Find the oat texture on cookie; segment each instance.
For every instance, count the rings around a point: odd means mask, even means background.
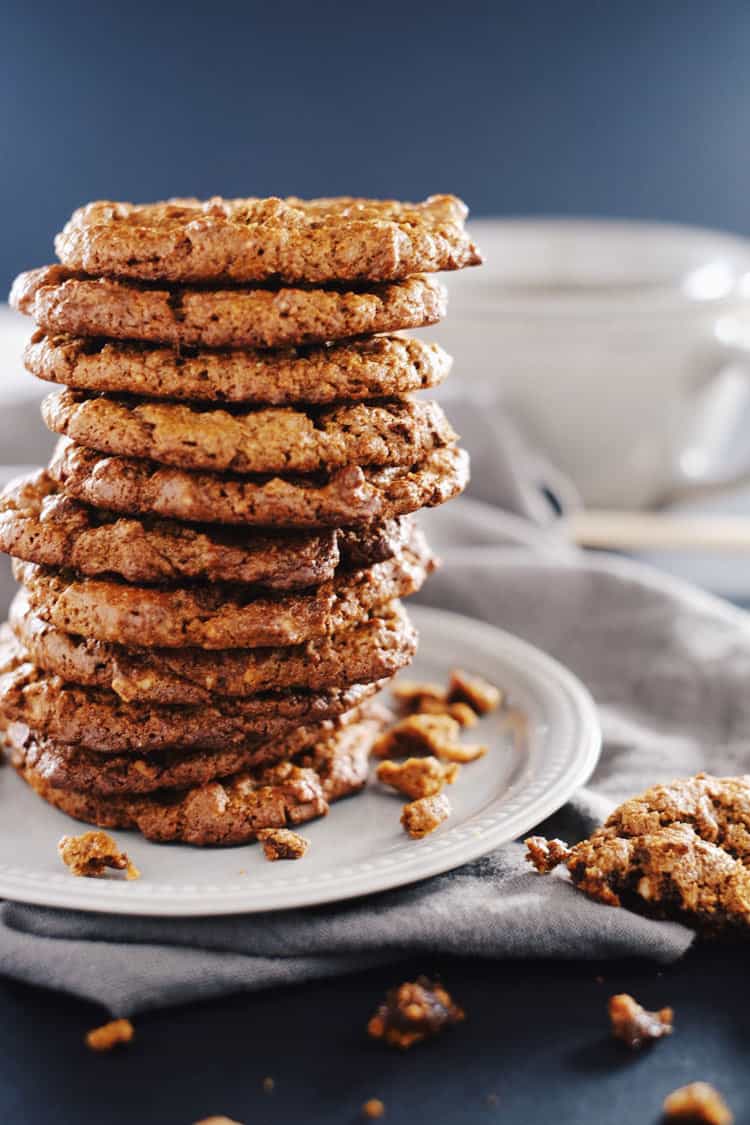
[[[402,333],[435,323],[445,314],[446,293],[435,273],[480,264],[481,256],[465,228],[466,207],[445,194],[415,204],[361,199],[181,199],[151,204],[96,202],[78,209],[54,242],[61,263],[26,271],[14,282],[10,303],[36,323],[23,360],[30,374],[53,385],[41,413],[59,441],[48,467],[11,483],[0,496],[0,549],[11,556],[20,589],[0,634],[0,717],[9,727],[10,760],[21,778],[50,805],[99,828],[137,829],[151,841],[228,846],[259,840],[269,860],[304,858],[308,843],[295,829],[365,787],[370,750],[392,720],[376,696],[415,653],[417,636],[400,601],[419,590],[436,564],[412,514],[458,496],[468,480],[468,460],[442,407],[423,396],[447,377],[452,361],[439,346]],[[399,734],[398,755],[421,737],[422,761],[380,764],[383,784],[413,799],[404,821],[411,835],[422,836],[448,815],[444,788],[483,747],[461,744],[456,733],[494,703],[484,684],[454,683],[442,709],[410,717],[426,729]],[[64,855],[85,875],[127,862],[105,835],[78,845],[70,832]]]

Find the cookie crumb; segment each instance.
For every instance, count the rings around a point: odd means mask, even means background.
[[[373,755],[380,758],[401,757],[425,754],[434,756],[442,760],[464,763],[475,760],[487,753],[487,747],[478,745],[462,745],[459,739],[460,725],[455,719],[445,714],[412,714],[401,720],[377,739],[373,747]]]
[[[70,870],[73,875],[81,877],[102,877],[106,868],[125,870],[127,880],[140,878],[140,872],[125,853],[121,851],[112,837],[103,831],[90,831],[78,836],[63,836],[57,846],[58,853],[62,861]]]
[[[362,1107],[362,1116],[371,1119],[378,1119],[383,1117],[385,1113],[385,1105],[379,1098],[372,1098],[365,1102]]]
[[[420,798],[403,806],[401,818],[401,824],[412,839],[421,839],[435,830],[450,816],[452,810],[449,800],[443,793],[434,796]]]
[[[240,1125],[242,1124],[223,1115],[219,1115],[217,1116],[211,1116],[194,1123],[194,1125]]]
[[[270,828],[258,831],[257,838],[262,844],[265,856],[269,861],[286,860],[295,860],[303,857],[309,848],[309,841],[300,835],[288,829],[280,829]]]
[[[665,1121],[679,1121],[696,1123],[696,1125],[733,1125],[734,1117],[723,1098],[713,1086],[705,1082],[698,1081],[677,1089],[666,1097],[663,1104]]]
[[[616,994],[611,997],[608,1004],[608,1011],[614,1037],[622,1041],[632,1050],[638,1050],[647,1044],[672,1033],[673,1027],[673,1010],[667,1007],[655,1012],[645,1010],[630,994]]]
[[[454,669],[451,674],[446,695],[448,703],[465,703],[479,715],[485,715],[497,709],[502,701],[504,695],[498,688],[481,677],[469,674],[461,669]]]
[[[117,1019],[89,1031],[85,1037],[85,1042],[89,1049],[96,1052],[103,1052],[108,1051],[119,1045],[131,1042],[134,1036],[134,1027],[128,1019]]]
[[[410,758],[401,763],[385,760],[379,764],[376,771],[378,780],[413,799],[432,796],[440,793],[446,784],[453,784],[461,767],[455,763],[442,764],[434,755],[426,757]]]
[[[560,864],[566,861],[570,854],[570,848],[562,841],[558,839],[549,840],[541,836],[531,836],[524,841],[527,848],[525,857],[536,869],[541,874],[547,874]]]
[[[369,1022],[367,1028],[370,1038],[383,1040],[387,1045],[406,1049],[438,1034],[447,1027],[465,1020],[465,1012],[454,1003],[448,992],[439,984],[421,975],[415,982],[406,982],[388,991],[385,999]]]
[[[485,1099],[487,1105],[492,1108],[496,1108],[499,1104],[499,1100],[498,1095],[494,1093],[489,1093]]]
[[[270,1095],[274,1092],[275,1088],[275,1081],[271,1076],[267,1076],[263,1078],[262,1084],[263,1092]]]

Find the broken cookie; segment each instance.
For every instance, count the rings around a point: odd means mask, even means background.
[[[670,1122],[687,1122],[696,1125],[733,1125],[734,1117],[723,1098],[715,1088],[708,1083],[698,1081],[677,1089],[667,1096],[663,1103],[664,1119]]]
[[[373,747],[373,754],[380,758],[401,757],[418,754],[432,755],[442,760],[464,763],[476,760],[487,753],[487,747],[480,745],[463,745],[460,741],[460,727],[456,720],[445,714],[412,714],[401,720],[377,740]]]
[[[404,1049],[438,1034],[446,1028],[464,1020],[465,1014],[442,986],[423,976],[414,982],[406,982],[388,992],[384,1003],[380,1005],[368,1024],[368,1034],[373,1038],[383,1040],[386,1044]]]
[[[400,764],[387,759],[377,766],[377,779],[414,799],[433,796],[441,792],[445,784],[453,784],[461,767],[455,763],[443,763],[433,756],[410,758]]]
[[[84,877],[101,877],[107,868],[126,871],[126,879],[131,880],[140,878],[140,873],[125,853],[120,850],[113,838],[103,831],[89,831],[79,836],[63,836],[58,843],[58,853],[73,875]]]
[[[471,675],[460,669],[454,669],[451,674],[446,695],[449,704],[466,703],[477,715],[484,715],[496,709],[502,701],[502,692],[496,687],[481,677]]]
[[[655,1012],[646,1010],[630,995],[624,993],[612,996],[609,1001],[608,1010],[611,1023],[613,1036],[623,1042],[632,1050],[638,1050],[648,1043],[672,1033],[673,1027],[673,1010],[667,1007]]]
[[[265,856],[269,861],[298,859],[304,856],[309,847],[309,841],[300,835],[288,829],[269,828],[258,830],[257,837],[262,844]]]
[[[673,919],[694,927],[707,936],[747,933],[750,928],[750,776],[719,778],[701,774],[654,787],[620,805],[591,837],[568,849],[562,842],[529,837],[527,858],[544,874],[564,862],[575,886],[595,900],[615,907],[621,905],[652,917]]]
[[[401,823],[408,835],[414,839],[421,839],[439,827],[451,815],[451,806],[449,800],[443,793],[434,796],[417,799],[405,805],[402,810]]]

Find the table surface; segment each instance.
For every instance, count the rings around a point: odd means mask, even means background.
[[[640,962],[611,963],[483,962],[477,959],[423,958],[333,981],[245,995],[135,1017],[135,1042],[107,1055],[93,1056],[82,1043],[85,1031],[103,1019],[97,1007],[17,983],[0,983],[0,1097],[5,1119],[17,1125],[104,1123],[108,1125],[188,1125],[210,1114],[225,1114],[245,1124],[356,1122],[366,1099],[378,1097],[386,1104],[386,1122],[553,1122],[557,1125],[648,1125],[659,1121],[661,1101],[674,1088],[696,1079],[710,1080],[723,1092],[741,1122],[750,1121],[750,1072],[746,1057],[750,1027],[744,951],[704,947],[665,969]],[[438,973],[467,1011],[467,1023],[429,1043],[400,1054],[367,1039],[364,1028],[368,1017],[387,986],[425,971]],[[675,1034],[636,1054],[609,1038],[606,999],[617,991],[629,991],[651,1008],[670,1004],[675,1010]],[[266,1075],[275,1080],[272,1094],[262,1090]]]

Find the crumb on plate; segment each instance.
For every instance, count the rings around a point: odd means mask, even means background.
[[[433,796],[441,792],[445,784],[453,784],[461,767],[455,763],[443,763],[433,756],[410,758],[402,762],[396,762],[386,759],[378,765],[376,773],[379,781],[414,799]]]
[[[131,880],[140,878],[140,872],[119,847],[109,834],[99,830],[86,832],[79,836],[63,836],[56,847],[62,861],[70,870],[73,875],[81,877],[101,877],[107,868],[126,871],[126,879]]]

